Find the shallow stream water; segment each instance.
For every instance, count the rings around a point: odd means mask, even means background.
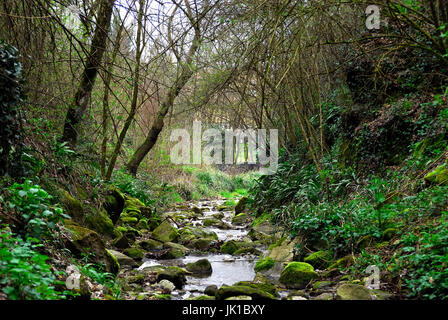
[[[200,259],[208,259],[212,267],[212,275],[205,277],[187,276],[187,282],[182,290],[173,291],[171,295],[173,299],[185,299],[191,297],[202,295],[205,288],[210,285],[215,285],[219,288],[223,285],[231,285],[240,281],[249,281],[253,280],[255,276],[254,265],[258,258],[254,255],[234,256],[226,254],[214,253],[200,255],[194,254],[185,256],[184,258],[163,260],[151,259],[145,259],[139,269],[143,269],[147,267],[159,265],[168,266],[178,266],[183,267],[188,263],[194,262]],[[224,228],[216,227],[203,227],[205,231],[212,231],[216,233],[219,240],[225,241],[230,240],[243,240],[247,236],[248,228],[232,225],[231,220],[234,215],[234,211],[218,211],[217,208],[221,205],[225,203],[225,200],[211,200],[209,201],[201,201],[190,205],[190,207],[195,206],[203,210],[203,216],[195,219],[191,221],[193,225],[202,227],[202,220],[221,212],[224,216],[221,220],[226,224]],[[256,248],[263,251],[267,248]],[[182,213],[180,211],[175,213]]]

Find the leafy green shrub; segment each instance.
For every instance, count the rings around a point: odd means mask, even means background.
[[[115,280],[115,275],[104,271],[104,267],[100,265],[91,263],[85,263],[87,264],[78,265],[79,269],[81,273],[97,283],[107,287],[112,293],[115,298],[119,298],[121,291],[120,287]]]
[[[111,179],[111,183],[120,190],[120,191],[138,199],[148,206],[153,205],[155,201],[155,197],[151,190],[155,187],[142,179],[136,179],[126,172],[122,170],[115,170],[112,175]]]
[[[8,193],[6,197],[6,205],[8,208],[17,210],[21,215],[25,223],[25,232],[27,234],[40,239],[45,236],[48,236],[52,230],[56,229],[56,224],[68,216],[63,213],[63,209],[57,206],[52,206],[50,201],[53,197],[38,185],[34,185],[30,180],[26,180],[23,184],[15,183],[7,189]]]
[[[24,241],[5,227],[0,230],[0,286],[5,294],[11,299],[62,299],[66,298],[67,292],[60,292],[55,289],[55,285],[60,285],[64,284],[56,280],[56,276],[51,270],[51,266],[45,263],[48,257],[37,252],[37,249],[42,246],[36,243],[37,239],[28,238],[28,240]]]
[[[399,269],[404,269],[408,270],[405,280],[406,287],[410,290],[410,297],[429,299],[448,299],[448,269],[446,266],[448,262],[448,212],[444,212],[439,222],[434,225],[429,225],[419,234],[410,233],[401,239],[405,246],[402,250],[404,254],[400,258]]]

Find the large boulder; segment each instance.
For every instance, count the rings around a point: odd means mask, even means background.
[[[232,218],[232,224],[239,226],[241,225],[245,225],[251,222],[251,217],[246,213],[240,213]]]
[[[126,267],[135,268],[133,267],[138,267],[138,265],[133,258],[130,257],[120,252],[110,249],[108,250],[107,250],[109,254],[113,256],[117,261],[119,264],[119,265],[121,268]]]
[[[291,262],[284,268],[280,275],[279,282],[287,286],[288,288],[301,289],[305,288],[310,281],[318,277],[318,274],[314,270],[313,266],[309,264],[302,262]]]
[[[294,252],[297,242],[297,240],[293,240],[289,241],[288,239],[285,239],[278,244],[271,247],[269,251],[268,256],[272,259],[277,262],[289,262],[293,261],[294,257]]]
[[[188,263],[186,267],[187,271],[191,272],[192,274],[199,275],[208,275],[212,274],[212,267],[210,262],[206,259],[201,259],[193,263]]]
[[[336,298],[339,300],[371,300],[372,298],[370,292],[370,290],[364,286],[355,284],[344,284],[337,288],[336,294]]]
[[[66,220],[64,225],[68,232],[65,243],[66,247],[76,256],[81,257],[82,254],[88,254],[93,263],[96,263],[104,266],[106,271],[114,274],[118,273],[119,266],[118,266],[116,261],[106,250],[104,242],[97,232],[92,230],[82,227],[71,220]]]
[[[126,255],[134,259],[135,260],[139,261],[143,259],[145,253],[143,249],[137,246],[135,246],[133,247],[124,249],[123,252]]]
[[[176,287],[176,288],[181,289],[186,282],[186,271],[178,267],[172,266],[170,266],[161,271],[157,274],[157,281],[160,281],[164,279],[168,280],[173,283]]]
[[[268,257],[266,257],[257,261],[254,267],[254,270],[257,272],[268,270],[274,267],[275,263],[275,262],[272,258]]]
[[[189,251],[189,249],[182,245],[177,243],[170,242],[166,242],[162,245],[164,249],[168,249],[167,253],[164,256],[164,258],[169,259],[175,259],[184,257]]]
[[[152,237],[156,240],[163,242],[172,242],[177,239],[178,235],[178,229],[173,226],[166,220],[165,220],[155,229],[153,230]]]
[[[215,296],[217,300],[224,300],[230,297],[241,296],[250,296],[253,300],[257,300],[276,299],[273,295],[259,288],[253,287],[246,285],[234,285],[232,286],[223,286],[218,290],[216,291]]]
[[[246,248],[252,248],[253,244],[249,242],[233,240],[229,240],[222,245],[220,249],[220,252],[226,254],[234,254],[240,250]]]

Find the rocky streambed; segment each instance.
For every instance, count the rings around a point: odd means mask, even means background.
[[[366,279],[352,279],[341,270],[352,262],[350,255],[337,260],[332,260],[325,250],[317,250],[303,258],[296,255],[296,251],[299,240],[288,238],[289,232],[273,226],[269,221],[259,221],[254,227],[252,216],[244,212],[246,199],[242,198],[236,206],[226,205],[226,200],[208,200],[179,205],[161,215],[161,219],[153,226],[148,226],[139,232],[134,232],[132,227],[124,230],[123,234],[112,241],[108,252],[118,261],[120,268],[117,278],[123,290],[122,295],[124,299],[153,300],[204,300],[223,299],[242,300],[275,299],[305,300],[360,299],[390,299],[392,294],[366,286]],[[125,221],[141,224],[142,219],[130,220]]]

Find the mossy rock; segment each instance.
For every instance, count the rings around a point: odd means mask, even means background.
[[[313,285],[313,289],[316,290],[318,290],[329,287],[333,284],[331,281],[316,281]]]
[[[205,275],[209,275],[212,274],[212,267],[210,262],[206,259],[201,259],[193,263],[188,263],[186,267],[187,271],[191,272],[193,274]]]
[[[254,300],[259,300],[276,299],[273,295],[267,292],[260,289],[249,286],[243,285],[234,285],[232,286],[223,286],[216,292],[215,296],[217,300],[224,300],[230,297],[241,296],[250,296]]]
[[[371,300],[370,290],[367,288],[361,285],[355,284],[343,284],[337,288],[336,294],[336,298],[339,300]]]
[[[154,230],[152,234],[154,239],[163,242],[171,242],[176,240],[178,236],[178,229],[174,227],[166,220],[165,220],[155,229]]]
[[[237,215],[241,213],[246,209],[246,205],[247,205],[249,199],[246,197],[242,197],[238,202],[235,207],[235,215]]]
[[[253,300],[251,296],[246,296],[243,295],[239,296],[234,296],[224,299],[227,300],[237,300],[241,301],[248,300]]]
[[[169,249],[165,256],[168,259],[175,259],[184,257],[189,251],[186,247],[180,244],[175,243],[171,242],[166,242],[163,244],[163,248],[168,249]]]
[[[114,230],[114,225],[111,219],[105,209],[101,208],[101,209],[96,211],[92,213],[87,216],[87,222],[92,228],[93,229],[103,235],[106,235],[111,237],[115,235]]]
[[[280,275],[279,282],[287,286],[288,288],[301,289],[305,288],[310,281],[318,277],[318,274],[314,270],[313,266],[307,263],[303,262],[291,262],[284,268]]]
[[[254,268],[255,271],[258,272],[271,269],[275,265],[275,261],[271,258],[270,257],[266,257],[266,258],[258,260],[255,265]]]
[[[163,243],[159,241],[151,239],[147,239],[149,240],[141,240],[137,242],[137,245],[143,249],[149,251],[149,250],[160,249],[163,247]]]
[[[85,217],[85,215],[82,203],[78,200],[71,196],[68,192],[64,190],[60,190],[59,195],[59,201],[62,205],[64,209],[64,212],[70,216],[70,217],[76,221],[82,221]]]
[[[115,270],[119,270],[121,267],[121,266],[118,260],[115,256],[116,255],[113,255],[111,251],[107,249],[105,249],[106,253],[109,258],[110,259],[112,260],[114,265],[113,269]]]
[[[150,230],[150,225],[149,227],[148,220],[145,218],[143,218],[139,220],[136,226],[136,229],[141,230]]]
[[[204,293],[206,295],[215,297],[215,295],[218,289],[216,285],[210,285],[205,288]]]
[[[249,248],[253,247],[253,244],[251,243],[246,242],[242,241],[230,240],[228,241],[227,241],[221,246],[220,251],[221,253],[228,254],[233,254],[239,250],[245,248]]]
[[[216,219],[222,219],[224,218],[224,214],[221,212],[219,212],[212,215],[212,217]]]
[[[134,217],[124,216],[126,217],[120,217],[120,219],[122,222],[131,226],[136,226],[138,222],[138,218]]]
[[[83,227],[71,220],[65,220],[64,227],[70,232],[70,236],[65,240],[65,246],[76,256],[81,257],[82,254],[90,254],[91,262],[106,266],[105,267],[105,271],[116,274],[118,270],[116,262],[106,251],[104,242],[97,232]]]
[[[212,226],[217,226],[221,224],[222,222],[223,221],[213,218],[206,218],[202,220],[202,222],[205,227]]]
[[[328,269],[340,268],[344,268],[348,267],[353,264],[354,260],[353,255],[349,254],[342,258],[338,259],[335,263],[328,267]]]
[[[203,210],[195,206],[193,208],[192,206],[192,211],[197,215],[202,216],[203,214]]]
[[[259,250],[253,247],[244,247],[246,248],[241,248],[232,253],[236,256],[243,255],[257,255],[257,256],[262,254],[263,253]]]
[[[330,264],[331,254],[329,251],[324,250],[320,250],[311,254],[306,257],[305,257],[303,261],[313,266],[314,268],[319,269],[325,269]]]
[[[140,218],[141,214],[141,208],[146,206],[138,199],[127,195],[126,195],[125,199],[124,206],[122,213],[122,215],[125,214],[129,214],[132,212],[137,213]]]
[[[127,237],[123,235],[114,239],[111,243],[111,245],[119,249],[123,249],[128,248],[131,246],[131,241],[129,241],[128,237]]]
[[[186,282],[186,271],[178,267],[172,266],[170,266],[161,271],[157,274],[157,281],[159,281],[165,279],[170,281],[177,287],[175,288],[181,289]]]
[[[217,299],[213,296],[206,295],[202,295],[200,296],[194,297],[186,299],[187,300],[196,300],[200,301],[209,300],[213,300]]]
[[[142,260],[144,256],[144,250],[138,247],[131,247],[133,248],[128,248],[124,250],[123,251],[124,254],[134,259],[135,260]]]
[[[448,164],[443,164],[439,166],[436,169],[429,173],[424,177],[424,180],[429,183],[440,185],[447,185],[448,183]]]
[[[233,285],[238,286],[246,286],[261,290],[270,294],[275,297],[277,297],[278,293],[277,289],[273,284],[266,281],[261,282],[249,281],[240,281],[236,283]]]
[[[244,213],[240,213],[232,218],[232,224],[239,226],[239,225],[243,225],[247,224],[251,222],[251,218],[248,214]]]
[[[399,231],[395,228],[389,228],[385,230],[384,230],[381,237],[382,240],[387,241],[391,240],[397,233]]]
[[[268,256],[274,260],[274,261],[281,262],[289,262],[293,261],[294,257],[294,251],[296,246],[296,242],[294,241],[288,241],[285,239],[280,238],[274,245],[270,246],[268,250],[269,250]]]
[[[208,250],[214,241],[213,239],[201,238],[199,239],[194,239],[190,241],[189,246],[192,248],[203,251]]]
[[[221,205],[217,207],[217,209],[219,212],[226,211],[232,211],[233,209],[233,207],[226,205]]]

